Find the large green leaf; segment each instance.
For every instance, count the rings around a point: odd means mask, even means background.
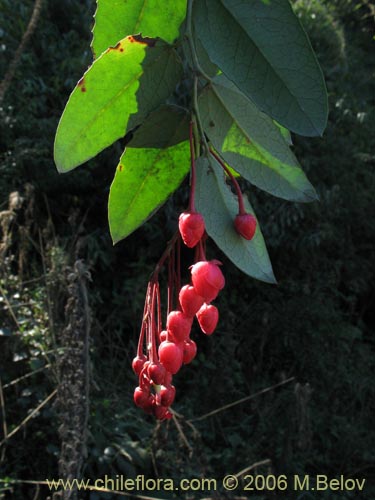
[[[250,276],[269,283],[276,283],[271,264],[261,231],[258,223],[255,235],[251,241],[244,240],[234,229],[234,219],[238,212],[238,202],[225,181],[225,177],[222,169],[214,159],[209,163],[207,159],[200,157],[196,163],[197,176],[196,197],[196,208],[204,215],[207,232],[219,247],[237,267]],[[246,209],[250,213],[254,213],[248,201],[245,196]]]
[[[179,35],[179,28],[186,15],[186,0],[163,0],[162,5],[160,0],[97,0],[97,9],[95,15],[95,23],[92,31],[93,35],[92,46],[94,57],[98,56],[109,47],[115,45],[118,41],[126,36],[140,33],[144,36],[156,38],[159,37],[168,42],[172,43]]]
[[[55,161],[59,172],[66,172],[85,162],[123,136],[130,130],[141,123],[150,112],[164,102],[174,89],[182,74],[182,66],[173,48],[163,42],[131,37],[126,37],[113,48],[109,49],[100,56],[87,71],[72,93],[66,106],[57,130],[55,142]]]
[[[316,200],[317,196],[313,187],[306,177],[289,147],[278,126],[266,115],[258,110],[256,106],[245,96],[222,74],[214,78],[212,85],[206,87],[200,96],[199,104],[200,111],[206,132],[212,143],[230,165],[246,179],[258,187],[276,196],[289,200],[306,202]]]
[[[287,128],[302,135],[311,136],[322,134],[327,122],[327,97],[323,76],[307,36],[293,12],[288,0],[196,0],[194,15],[195,30],[210,58],[257,106]]]
[[[127,148],[121,158],[110,190],[109,203],[108,207],[110,231],[114,244],[126,237],[150,217],[157,210],[170,194],[175,191],[189,171],[190,166],[189,147],[188,140],[165,149],[149,148]]]

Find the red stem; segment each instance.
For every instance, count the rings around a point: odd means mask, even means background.
[[[166,248],[158,262],[151,276],[150,281],[155,283],[158,279],[158,275],[162,267],[166,260],[169,256],[174,247],[176,242],[180,236],[180,235],[179,231],[176,231],[176,232],[168,243]]]
[[[158,341],[160,341],[160,333],[162,329],[162,324],[161,305],[161,301],[159,284],[157,282],[156,287],[156,291],[157,311],[157,333]]]
[[[191,176],[190,189],[189,208],[189,212],[194,213],[196,212],[195,205],[195,193],[196,181],[195,158],[194,150],[193,127],[193,122],[190,120],[189,131],[190,152],[191,158]]]
[[[148,312],[148,307],[147,309],[150,286],[150,283],[148,283],[148,287],[146,292],[146,296],[143,313],[141,330],[138,343],[137,352],[137,356],[140,357],[143,353],[144,336],[147,322]]]
[[[176,309],[181,310],[181,308],[178,295],[181,288],[181,242],[179,239],[177,242],[177,263],[176,282],[176,286],[175,290],[176,296],[176,302],[177,306]]]
[[[243,196],[239,185],[237,181],[231,172],[218,155],[210,148],[210,152],[222,167],[230,178],[236,190],[238,199],[239,211],[239,215],[243,215],[246,214],[246,210],[244,204]]]
[[[151,362],[155,363],[157,359],[156,342],[156,334],[155,311],[155,307],[157,298],[157,294],[156,289],[158,285],[157,283],[154,283],[152,289],[151,313],[150,324],[150,342],[151,344],[150,349],[151,353],[150,358]]]

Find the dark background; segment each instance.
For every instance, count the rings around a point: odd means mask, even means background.
[[[196,360],[175,377],[177,396],[174,408],[179,414],[180,431],[172,421],[158,424],[133,406],[132,395],[136,380],[129,367],[135,352],[148,276],[176,228],[177,215],[186,207],[187,189],[186,183],[148,223],[114,248],[109,237],[106,206],[109,187],[122,148],[118,143],[70,174],[57,175],[52,156],[55,128],[70,92],[93,58],[89,49],[94,1],[47,0],[35,30],[22,53],[20,64],[0,108],[0,322],[0,347],[2,395],[0,440],[14,429],[57,387],[59,377],[55,366],[64,349],[61,333],[67,322],[64,311],[69,296],[68,279],[76,259],[81,257],[90,269],[89,300],[92,317],[90,336],[90,417],[83,477],[95,479],[109,475],[185,478],[205,476],[219,479],[226,474],[235,474],[259,461],[270,460],[256,469],[259,474],[305,474],[367,478],[365,492],[262,492],[250,494],[253,499],[375,499],[374,276],[375,191],[374,102],[375,53],[373,43],[375,7],[371,1],[327,0],[299,0],[293,3],[310,37],[326,77],[330,108],[329,123],[323,138],[293,138],[296,155],[320,196],[320,202],[304,205],[283,201],[244,185],[259,218],[279,284],[273,287],[243,276],[210,241],[208,256],[222,259],[227,284],[217,301],[221,316],[218,330],[209,338],[193,332],[199,351]],[[50,493],[43,485],[22,483],[26,480],[40,481],[58,477],[60,413],[52,402],[46,404],[0,448],[0,498],[45,499]],[[0,0],[0,79],[5,74],[29,22],[34,2],[27,0]],[[292,377],[292,381],[199,421],[188,421]],[[190,498],[225,498],[224,494],[190,493]],[[80,498],[118,498],[94,492]],[[191,253],[183,254],[183,268],[191,264]],[[173,498],[168,492],[161,492],[162,498]]]

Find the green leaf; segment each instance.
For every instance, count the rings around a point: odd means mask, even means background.
[[[234,219],[238,212],[238,204],[237,199],[226,184],[223,170],[214,159],[209,163],[207,159],[200,157],[196,163],[197,178],[196,193],[196,208],[204,215],[207,232],[219,247],[237,267],[250,276],[269,283],[276,283],[271,264],[261,231],[258,223],[254,238],[250,241],[245,240],[234,229]],[[250,213],[255,214],[245,196],[245,209]]]
[[[167,99],[182,76],[182,66],[173,48],[165,43],[137,37],[126,37],[113,48],[109,49],[100,56],[87,71],[71,94],[58,126],[55,142],[55,161],[59,172],[67,172],[93,157],[142,122],[145,117]]]
[[[108,210],[110,230],[113,241],[115,243],[126,237],[136,229],[150,217],[178,187],[190,169],[189,150],[189,143],[186,141],[164,149],[148,148],[127,148],[121,158],[113,181],[110,190]]]
[[[218,66],[227,77],[231,79],[246,96],[253,100],[260,110],[265,112],[291,131],[308,136],[321,135],[327,123],[327,95],[322,73],[307,36],[287,0],[196,0],[194,14],[195,29],[212,62]]]
[[[179,35],[179,28],[186,15],[186,0],[163,0],[162,5],[159,0],[97,0],[97,9],[95,15],[95,23],[92,32],[93,32],[92,49],[94,54],[94,58],[99,55],[110,46],[114,46],[118,41],[126,36],[140,33],[144,36],[155,38],[159,37],[167,42],[172,43]]]
[[[284,138],[286,142],[290,147],[291,145],[292,147],[293,143],[290,131],[278,123],[277,121],[273,120],[273,122],[279,129],[281,134]]]
[[[186,140],[189,138],[189,115],[185,109],[174,105],[164,104],[149,114],[140,127],[134,133],[132,138],[129,142],[129,147],[144,148],[166,148]]]
[[[317,196],[313,187],[308,180],[290,149],[278,126],[266,115],[258,110],[256,106],[248,99],[223,75],[219,75],[213,79],[212,85],[206,87],[201,94],[199,100],[199,107],[204,127],[211,142],[229,164],[246,179],[258,187],[276,196],[289,200],[306,202],[316,200]]]

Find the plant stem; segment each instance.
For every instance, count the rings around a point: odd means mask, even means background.
[[[190,151],[191,163],[191,174],[190,191],[189,208],[189,212],[194,213],[196,212],[195,205],[195,193],[196,181],[195,158],[194,144],[193,133],[193,123],[194,122],[190,121],[189,132]]]
[[[236,190],[237,195],[238,199],[239,209],[239,215],[243,215],[247,213],[246,212],[244,204],[243,195],[239,185],[237,181],[231,172],[225,164],[217,154],[210,147],[210,152],[212,155],[218,162],[230,178]]]
[[[168,258],[176,243],[180,235],[179,231],[176,231],[176,232],[168,243],[167,246],[157,264],[150,278],[150,282],[154,282],[158,280],[158,275],[167,258]]]
[[[192,58],[194,67],[192,68],[194,72],[200,75],[204,78],[209,82],[211,82],[211,79],[206,73],[200,66],[193,39],[192,26],[192,14],[193,4],[194,0],[188,0],[187,5],[186,29],[185,33],[185,37],[188,42],[191,53]]]

